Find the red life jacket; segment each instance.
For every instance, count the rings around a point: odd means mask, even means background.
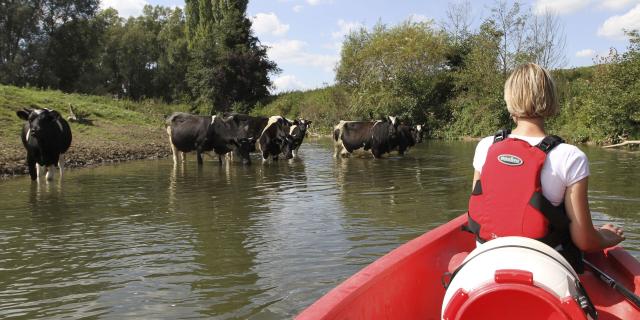
[[[476,235],[477,239],[481,243],[501,236],[521,236],[536,239],[558,250],[580,274],[583,270],[581,253],[571,240],[569,230],[569,220],[564,209],[564,203],[554,207],[543,195],[540,178],[541,172],[548,152],[561,143],[562,139],[556,136],[547,136],[537,146],[532,146],[526,141],[514,138],[508,138],[509,131],[502,130],[495,136],[493,145],[489,149],[485,163],[482,169],[480,180],[477,181],[469,201],[468,224],[467,228]]]

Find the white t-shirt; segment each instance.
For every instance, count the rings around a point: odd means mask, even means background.
[[[541,172],[541,177],[542,193],[553,205],[557,206],[563,202],[566,188],[590,175],[588,159],[585,154],[575,146],[566,143],[562,143],[550,151],[547,156]],[[482,139],[477,145],[473,161],[473,166],[476,171],[481,172],[486,159],[489,148],[493,143],[494,137],[490,136]],[[530,137],[510,134],[509,137],[523,140],[527,142],[531,145],[536,145],[542,141],[543,137]]]

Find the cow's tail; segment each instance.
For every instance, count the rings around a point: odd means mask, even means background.
[[[333,134],[333,138],[334,142],[337,142],[339,138],[340,133],[340,129],[339,128],[335,128]]]

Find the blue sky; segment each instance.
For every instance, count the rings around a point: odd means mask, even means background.
[[[269,46],[269,57],[278,63],[283,72],[273,77],[277,91],[317,88],[334,83],[334,69],[339,58],[341,43],[345,34],[352,30],[363,26],[369,28],[379,21],[388,25],[396,24],[410,18],[414,20],[433,20],[436,25],[445,20],[447,6],[450,1],[398,0],[393,1],[375,0],[254,0],[249,3],[248,15],[253,21],[253,29],[263,44]],[[606,55],[612,46],[622,52],[628,44],[621,29],[640,29],[640,0],[529,0],[520,2],[534,14],[548,10],[557,13],[566,33],[566,48],[567,67],[590,65],[596,55]],[[123,16],[139,15],[144,4],[184,7],[184,1],[174,0],[102,0],[102,7],[114,7]],[[476,25],[490,15],[490,9],[496,2],[492,0],[471,0],[472,8],[471,16]]]

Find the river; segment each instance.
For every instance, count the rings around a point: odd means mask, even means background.
[[[333,160],[331,140],[325,139],[308,139],[301,149],[299,159],[262,164],[257,158],[251,166],[236,164],[217,166],[217,160],[209,159],[202,168],[196,167],[193,154],[186,165],[174,168],[171,159],[140,161],[67,171],[63,181],[32,183],[26,176],[0,182],[0,319],[104,318],[225,319],[290,319],[329,290],[363,267],[403,243],[457,216],[466,210],[472,175],[471,161],[475,143],[428,141],[413,149],[403,158],[395,156],[379,160],[363,157]],[[640,169],[640,154],[582,146],[591,162],[590,203],[596,225],[610,220],[625,227],[627,239],[622,245],[640,258]]]

